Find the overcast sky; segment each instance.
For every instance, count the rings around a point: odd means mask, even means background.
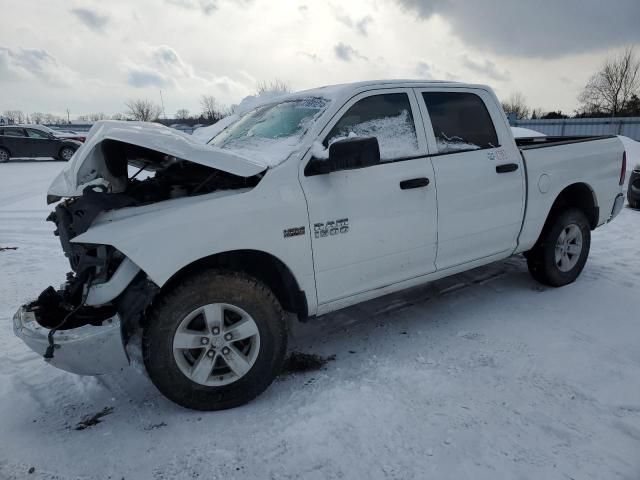
[[[68,108],[75,115],[101,111],[110,114],[125,111],[124,101],[133,98],[147,98],[159,102],[159,90],[163,92],[166,114],[171,117],[180,107],[199,113],[199,97],[212,93],[222,104],[236,103],[255,90],[257,81],[279,78],[298,90],[326,84],[381,78],[423,78],[485,83],[494,87],[501,98],[521,90],[530,106],[572,112],[577,106],[576,94],[608,54],[628,44],[640,44],[640,0],[351,0],[347,1],[235,0],[0,0],[0,109],[62,113]]]

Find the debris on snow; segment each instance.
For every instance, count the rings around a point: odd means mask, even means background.
[[[309,354],[298,352],[292,352],[286,360],[282,370],[281,376],[318,370],[325,366],[330,361],[335,360],[336,356],[332,355],[325,357],[315,354]]]
[[[112,413],[114,409],[111,407],[105,407],[103,410],[92,415],[87,415],[76,425],[75,430],[83,430],[90,427],[94,426],[102,422],[102,418]]]

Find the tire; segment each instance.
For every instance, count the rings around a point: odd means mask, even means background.
[[[640,209],[640,170],[634,169],[631,174],[629,179],[627,191],[627,200],[630,207],[634,209]]]
[[[577,209],[569,209],[562,212],[557,213],[553,218],[544,228],[540,238],[534,247],[527,255],[527,262],[529,271],[533,278],[545,285],[556,287],[564,286],[575,281],[585,266],[590,248],[590,224],[585,214]]]
[[[3,148],[0,148],[0,163],[4,163],[9,161],[10,157],[10,153],[7,149]]]
[[[76,151],[72,147],[66,146],[62,148],[61,147],[58,158],[63,161],[69,161],[75,152]]]
[[[164,294],[154,303],[143,331],[143,356],[146,369],[153,383],[163,395],[183,407],[206,411],[228,409],[247,403],[263,392],[281,371],[287,348],[287,326],[282,308],[270,289],[260,281],[241,273],[214,270],[197,274]],[[238,338],[253,334],[245,339],[226,341],[227,335],[234,335]],[[216,334],[215,325],[223,325]],[[208,335],[207,343],[202,339]]]

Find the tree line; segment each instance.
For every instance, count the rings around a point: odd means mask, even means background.
[[[609,56],[596,73],[592,75],[578,97],[580,105],[574,113],[573,118],[610,117],[627,117],[640,116],[640,60],[634,48],[631,46],[626,48],[620,53]],[[506,113],[515,115],[519,119],[549,119],[570,118],[570,115],[563,114],[560,110],[543,113],[541,109],[530,109],[523,94],[519,92],[515,92],[502,102],[502,106]]]

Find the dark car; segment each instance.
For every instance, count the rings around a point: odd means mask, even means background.
[[[628,185],[627,196],[628,202],[630,207],[634,209],[640,209],[640,164],[631,173]]]
[[[41,157],[52,157],[61,160],[68,161],[79,147],[82,143],[71,139],[59,138],[44,131],[39,129],[17,126],[0,126],[0,163],[16,157],[36,158]]]

